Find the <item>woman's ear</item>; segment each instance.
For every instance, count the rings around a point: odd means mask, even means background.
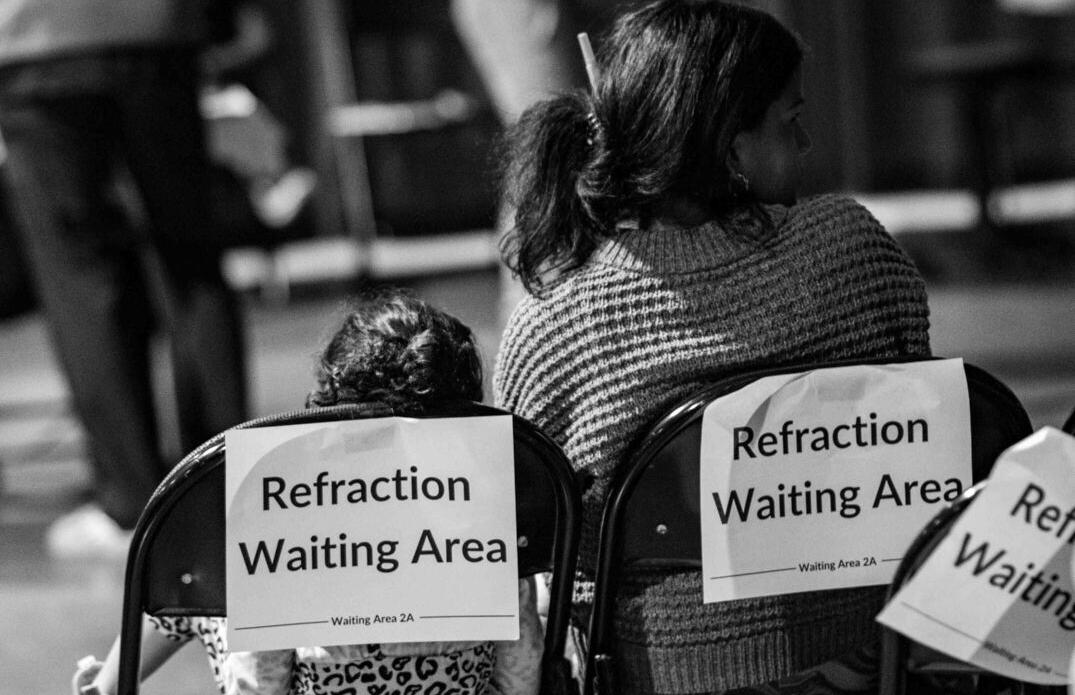
[[[728,173],[728,190],[733,200],[741,200],[751,192],[751,179],[753,172],[751,165],[753,149],[752,145],[754,141],[749,133],[740,132],[733,139],[728,149],[725,162],[726,169]]]
[[[725,164],[729,172],[737,172],[742,174],[746,174],[744,169],[749,166],[752,139],[749,132],[741,131],[735,135],[730,144],[727,152]]]

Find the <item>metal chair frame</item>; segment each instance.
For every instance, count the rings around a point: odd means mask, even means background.
[[[657,422],[640,434],[612,485],[603,510],[595,580],[594,604],[589,629],[584,693],[615,694],[614,636],[612,626],[618,574],[627,565],[640,562],[670,568],[701,568],[698,462],[703,411],[712,401],[764,377],[834,367],[920,361],[930,358],[906,357],[803,364],[751,371],[717,379],[669,409]],[[972,438],[973,480],[984,479],[1000,451],[1032,432],[1028,414],[1011,390],[989,373],[965,362],[970,399]]]
[[[903,695],[909,692],[920,692],[927,687],[931,687],[931,692],[946,692],[944,680],[950,688],[957,681],[973,685],[976,695],[1064,695],[1066,688],[1021,682],[989,672],[922,646],[896,631],[883,626],[878,695]],[[927,558],[947,536],[955,523],[971,502],[987,484],[983,481],[968,489],[956,500],[938,512],[919,533],[906,552],[895,573],[886,598],[888,602],[904,584],[911,579]],[[910,675],[919,679],[912,686]],[[926,680],[932,680],[935,685],[927,686]]]
[[[125,574],[118,689],[119,695],[133,695],[138,692],[143,613],[164,616],[226,616],[224,479],[225,463],[224,433],[220,433],[186,456],[156,488],[134,531]],[[581,501],[570,465],[559,447],[533,425],[513,415],[519,571],[520,578],[552,570],[552,578],[542,666],[542,695],[566,692],[571,683],[570,666],[564,655],[581,518]],[[288,412],[242,423],[237,429],[344,420],[389,417],[399,414],[383,404],[355,404]],[[507,415],[504,411],[471,402],[457,402],[432,409],[417,417],[432,418]]]

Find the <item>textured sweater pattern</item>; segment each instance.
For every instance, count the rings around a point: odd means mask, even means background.
[[[674,403],[712,379],[751,368],[846,358],[929,354],[928,310],[923,279],[908,257],[865,209],[844,197],[822,196],[789,208],[770,208],[774,224],[768,228],[751,217],[688,228],[626,229],[602,243],[585,265],[563,276],[540,297],[525,297],[509,320],[498,355],[493,384],[498,404],[534,422],[561,445],[586,482],[581,565],[584,572],[593,567],[601,505],[613,470],[625,456],[627,444]],[[701,606],[699,578],[690,574],[671,578],[627,577],[620,599],[617,631],[628,642],[641,644],[645,653],[636,655],[654,692],[697,692],[764,681],[825,660],[869,637],[879,594],[874,590],[831,592]],[[803,642],[799,630],[839,632]],[[693,664],[681,663],[686,643],[699,650]],[[735,641],[749,632],[748,644]]]

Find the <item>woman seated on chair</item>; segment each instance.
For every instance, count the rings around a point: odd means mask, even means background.
[[[494,380],[496,403],[540,425],[567,453],[585,486],[580,580],[576,586],[576,624],[586,626],[601,510],[609,483],[631,440],[666,409],[710,380],[751,368],[840,359],[930,355],[928,312],[924,281],[908,256],[865,209],[849,199],[828,195],[799,200],[800,160],[811,144],[802,122],[801,43],[774,18],[755,9],[708,0],[659,0],[623,15],[600,47],[593,92],[573,92],[537,104],[526,112],[509,135],[511,151],[505,185],[515,224],[502,243],[505,260],[528,290],[505,327]],[[709,693],[792,678],[798,683],[827,676],[801,672],[875,642],[882,588],[817,592],[702,605],[699,572],[654,571],[622,577],[616,620],[620,693]],[[869,688],[866,676],[837,684],[836,688]]]
[[[401,692],[399,682],[422,687],[418,692],[537,694],[543,640],[532,577],[519,581],[521,639],[513,642],[450,642],[350,645],[229,654],[225,639],[225,618],[146,618],[141,677],[145,678],[187,641],[197,638],[205,645],[221,693],[285,694],[290,693],[353,693],[360,680],[363,692],[381,685],[389,692]],[[318,386],[307,398],[307,407],[366,402],[386,403],[401,414],[421,412],[427,405],[458,399],[482,400],[482,370],[477,346],[471,330],[453,317],[421,301],[400,293],[389,293],[359,302],[322,353],[317,376]],[[103,695],[115,693],[119,659],[117,639],[104,663],[83,659],[73,681],[75,694],[90,683]]]

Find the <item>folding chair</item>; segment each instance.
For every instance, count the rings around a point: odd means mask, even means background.
[[[225,573],[225,440],[222,432],[186,456],[170,473],[150,499],[134,531],[126,568],[121,635],[118,694],[135,695],[139,688],[140,649],[143,613],[158,616],[226,616]],[[552,571],[552,578],[542,666],[542,695],[577,692],[564,653],[579,532],[581,502],[569,463],[558,446],[528,421],[513,416],[519,577]],[[389,417],[397,413],[382,404],[356,404],[289,412],[246,422],[236,429],[292,424]],[[427,418],[505,415],[504,411],[468,402],[446,404],[421,416]]]
[[[986,671],[919,644],[892,629],[883,626],[880,672],[879,695],[962,693],[973,693],[977,695],[1047,695],[1064,695],[1066,688],[1021,682]],[[986,484],[982,482],[965,491],[959,498],[936,514],[911,544],[898,567],[888,591],[887,601],[909,580],[949,532],[962,513]]]
[[[589,632],[589,647],[584,681],[585,693],[615,694],[614,637],[612,628],[619,573],[627,566],[638,563],[673,568],[701,568],[699,465],[702,418],[706,405],[763,377],[822,368],[869,364],[889,364],[922,360],[918,358],[888,359],[798,365],[747,372],[720,379],[675,405],[637,439],[611,487],[603,512],[595,579],[594,603]],[[983,480],[1001,451],[1032,432],[1026,411],[1009,389],[989,374],[971,365],[964,365],[969,392],[972,439],[972,479]]]

